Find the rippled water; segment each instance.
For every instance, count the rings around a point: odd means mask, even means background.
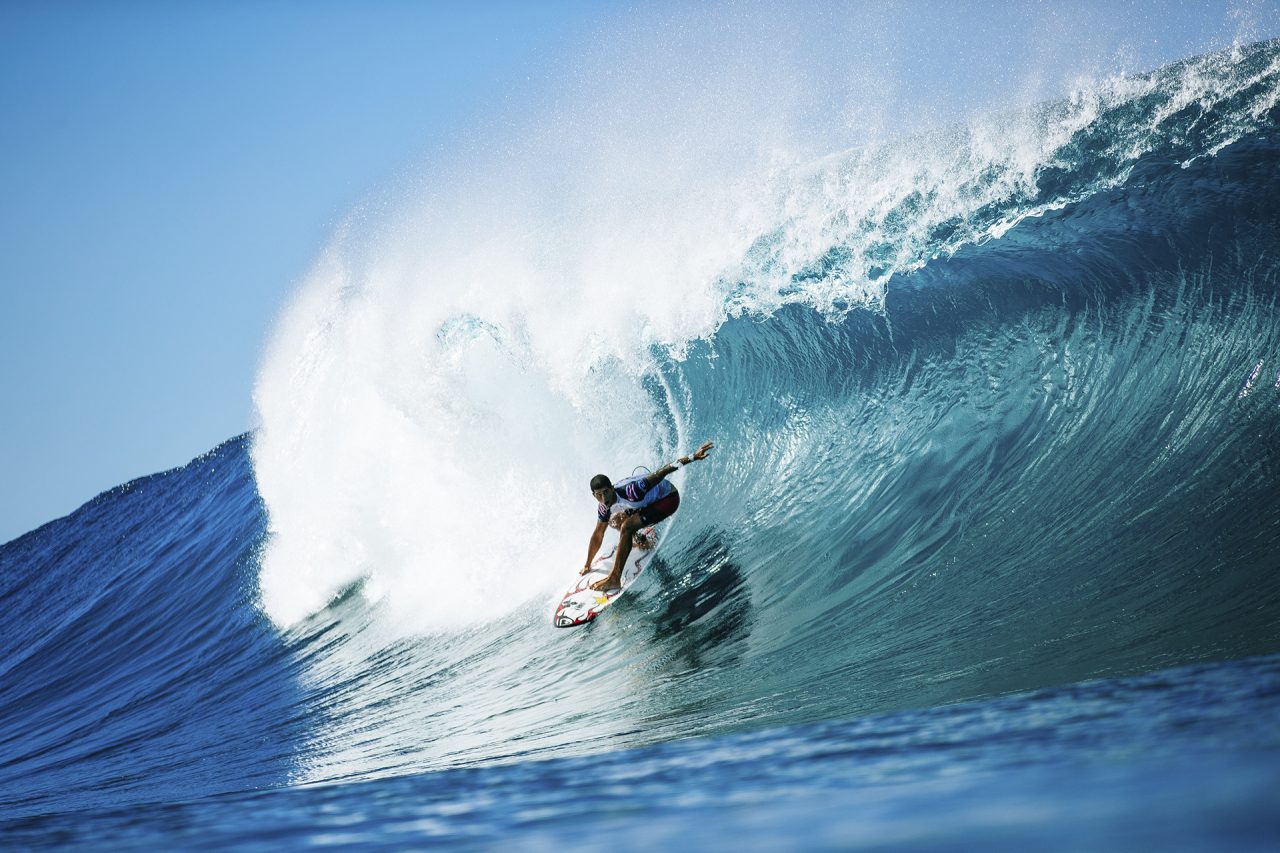
[[[444,843],[488,849],[516,844],[522,849],[651,849],[660,845],[700,845],[738,849],[821,848],[934,849],[941,845],[1007,849],[1132,849],[1134,844],[1165,849],[1272,849],[1280,834],[1274,789],[1280,778],[1280,659],[1274,657],[1169,670],[1142,677],[1095,681],[978,702],[709,738],[691,738],[599,755],[400,776],[378,781],[298,788],[20,821],[4,828],[12,844],[127,848],[171,844],[253,849],[339,844],[381,849]]]

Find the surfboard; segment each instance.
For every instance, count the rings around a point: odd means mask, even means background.
[[[623,569],[620,588],[599,591],[590,589],[590,584],[607,577],[612,566],[617,545],[607,549],[603,548],[593,561],[591,571],[576,578],[574,584],[562,597],[553,615],[552,622],[555,627],[574,627],[587,624],[592,621],[628,589],[642,573],[657,550],[657,537],[651,525],[641,529],[639,533],[648,538],[653,546],[643,549],[633,546],[626,565]]]

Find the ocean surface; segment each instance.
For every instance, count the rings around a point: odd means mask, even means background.
[[[254,398],[263,424],[175,470],[137,479],[0,548],[0,847],[289,847],[317,845],[647,849],[692,844],[724,848],[1277,849],[1280,819],[1280,44],[1267,41],[1089,85],[1063,100],[714,182],[688,210],[642,199],[610,210],[569,193],[554,211],[528,187],[487,208],[484,185],[467,185],[377,232],[339,238],[300,288],[269,343]],[[709,438],[717,450],[676,475],[683,502],[643,580],[590,627],[555,630],[550,611],[582,561],[596,511],[586,481],[659,464]],[[618,233],[667,246],[682,271],[636,300],[598,284],[605,254],[623,285],[631,273]],[[592,224],[563,240],[563,218]]]

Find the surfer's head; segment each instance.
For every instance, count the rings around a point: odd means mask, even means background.
[[[598,474],[591,479],[590,484],[591,492],[599,501],[607,506],[612,505],[616,500],[616,495],[609,477],[603,474]]]

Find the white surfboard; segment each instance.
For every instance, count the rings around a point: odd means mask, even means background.
[[[590,584],[608,577],[616,550],[616,541],[613,548],[603,548],[593,561],[591,571],[577,578],[574,585],[563,596],[553,615],[552,622],[555,627],[574,627],[589,623],[626,591],[642,573],[657,549],[657,537],[651,525],[638,531],[652,543],[650,547],[643,549],[633,545],[627,564],[623,569],[620,588],[616,588],[600,591],[590,589]]]

